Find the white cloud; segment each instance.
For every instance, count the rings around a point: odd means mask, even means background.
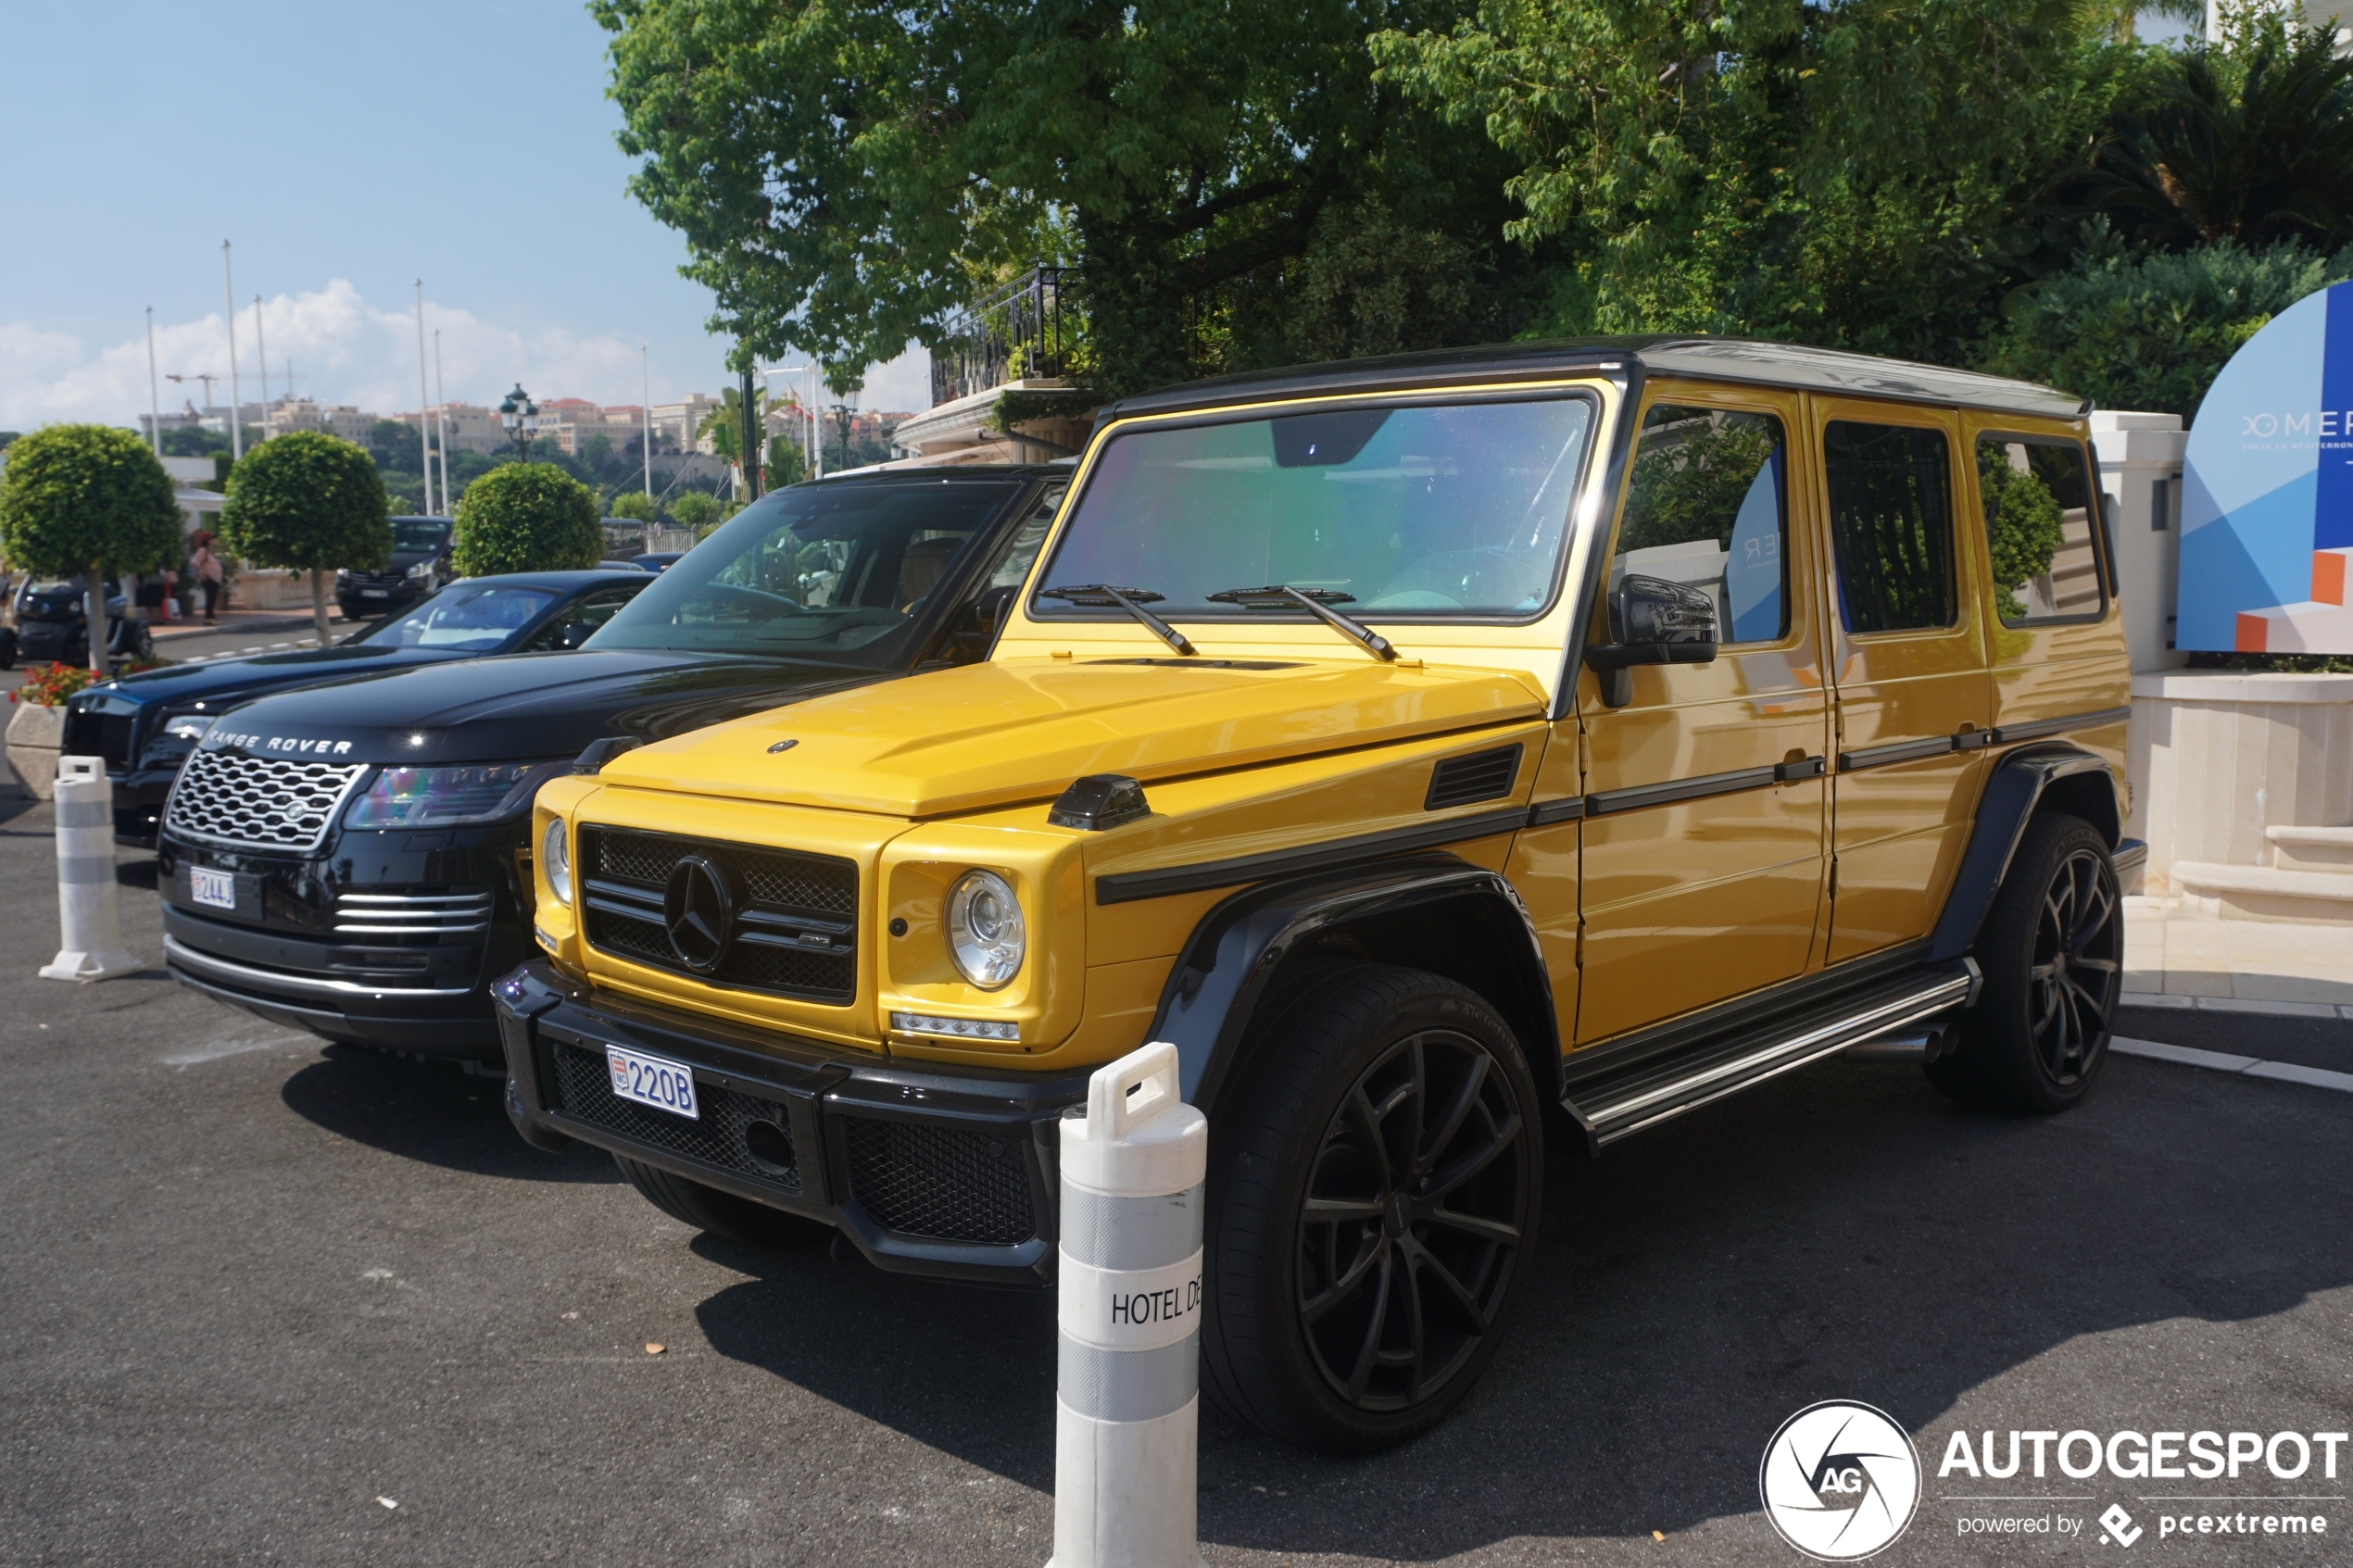
[[[417,319],[407,300],[388,309],[371,304],[347,280],[334,279],[322,289],[266,299],[262,307],[271,393],[282,396],[289,360],[300,393],[326,403],[348,403],[386,416],[419,406]],[[495,403],[518,378],[537,397],[575,396],[608,404],[635,404],[642,395],[639,345],[609,335],[584,336],[564,329],[516,330],[426,298],[427,354],[433,331],[440,332],[443,386],[451,401]],[[90,420],[134,427],[150,404],[145,336],[93,349],[71,336],[20,322],[0,322],[0,428],[25,430],[58,420]],[[214,402],[228,401],[229,342],[221,317],[214,312],[195,320],[156,325],[157,368],[163,374],[215,372]],[[926,408],[928,360],[918,348],[870,375],[865,408]],[[244,398],[256,401],[260,393],[252,307],[238,313],[236,348]],[[720,381],[667,375],[658,363],[652,385],[657,402],[693,388],[716,393]],[[200,383],[161,383],[165,409],[205,400]]]

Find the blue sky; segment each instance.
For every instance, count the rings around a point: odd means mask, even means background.
[[[0,245],[0,429],[76,418],[131,424],[148,404],[144,308],[155,307],[162,371],[228,371],[220,240],[234,241],[239,361],[254,397],[253,295],[261,294],[273,395],[291,358],[299,394],[391,411],[418,403],[412,279],[425,281],[427,329],[439,328],[448,398],[493,402],[519,378],[535,395],[638,402],[640,343],[649,345],[655,400],[722,385],[725,345],[704,332],[710,296],[677,275],[684,245],[626,194],[631,162],[613,143],[619,111],[605,96],[604,35],[576,0],[420,0],[387,6],[255,0],[215,6],[138,2],[9,6],[0,126],[6,241]],[[927,403],[921,351],[871,374],[864,407],[915,409]],[[163,383],[165,408],[198,389]]]

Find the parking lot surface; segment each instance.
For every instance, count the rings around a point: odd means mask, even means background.
[[[493,1080],[290,1035],[175,987],[159,971],[90,987],[33,978],[56,947],[50,809],[1,798],[0,1075],[9,1097],[0,1201],[0,1561],[11,1563],[1043,1563],[1051,1550],[1054,1340],[1051,1298],[904,1282],[818,1250],[771,1254],[698,1237],[639,1200],[598,1154],[541,1155],[512,1136]],[[1202,1550],[1213,1563],[1798,1563],[1759,1511],[1757,1464],[1777,1426],[1816,1399],[1868,1400],[1910,1429],[1925,1475],[1918,1516],[1880,1562],[2345,1562],[2353,1523],[2345,1477],[2217,1484],[1938,1476],[1955,1429],[2342,1431],[2353,1424],[2353,1096],[2120,1058],[2086,1108],[2049,1121],[1972,1116],[1940,1100],[1912,1068],[1831,1062],[1680,1120],[1594,1160],[1554,1160],[1543,1235],[1509,1340],[1479,1390],[1435,1436],[1371,1460],[1314,1458],[1205,1421],[1201,1453]],[[2128,1013],[2126,1033],[2353,1071],[2353,1023]],[[2321,1496],[2294,1507],[2333,1515],[2327,1537],[2160,1540],[2145,1493]],[[151,861],[124,852],[120,880],[129,946],[160,959]],[[1971,1511],[2079,1519],[2080,1534],[1963,1538]],[[2131,1554],[2101,1545],[2096,1515],[2115,1502],[2146,1528]]]

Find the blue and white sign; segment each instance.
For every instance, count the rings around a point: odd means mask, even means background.
[[[2196,412],[2186,448],[2175,646],[2183,650],[2353,654],[2353,282],[2310,295],[2271,320],[2226,364]]]

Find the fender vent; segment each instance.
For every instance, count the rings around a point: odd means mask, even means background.
[[[1523,747],[1516,744],[1505,747],[1451,759],[1440,762],[1433,771],[1424,809],[1438,810],[1509,795],[1515,782]]]

